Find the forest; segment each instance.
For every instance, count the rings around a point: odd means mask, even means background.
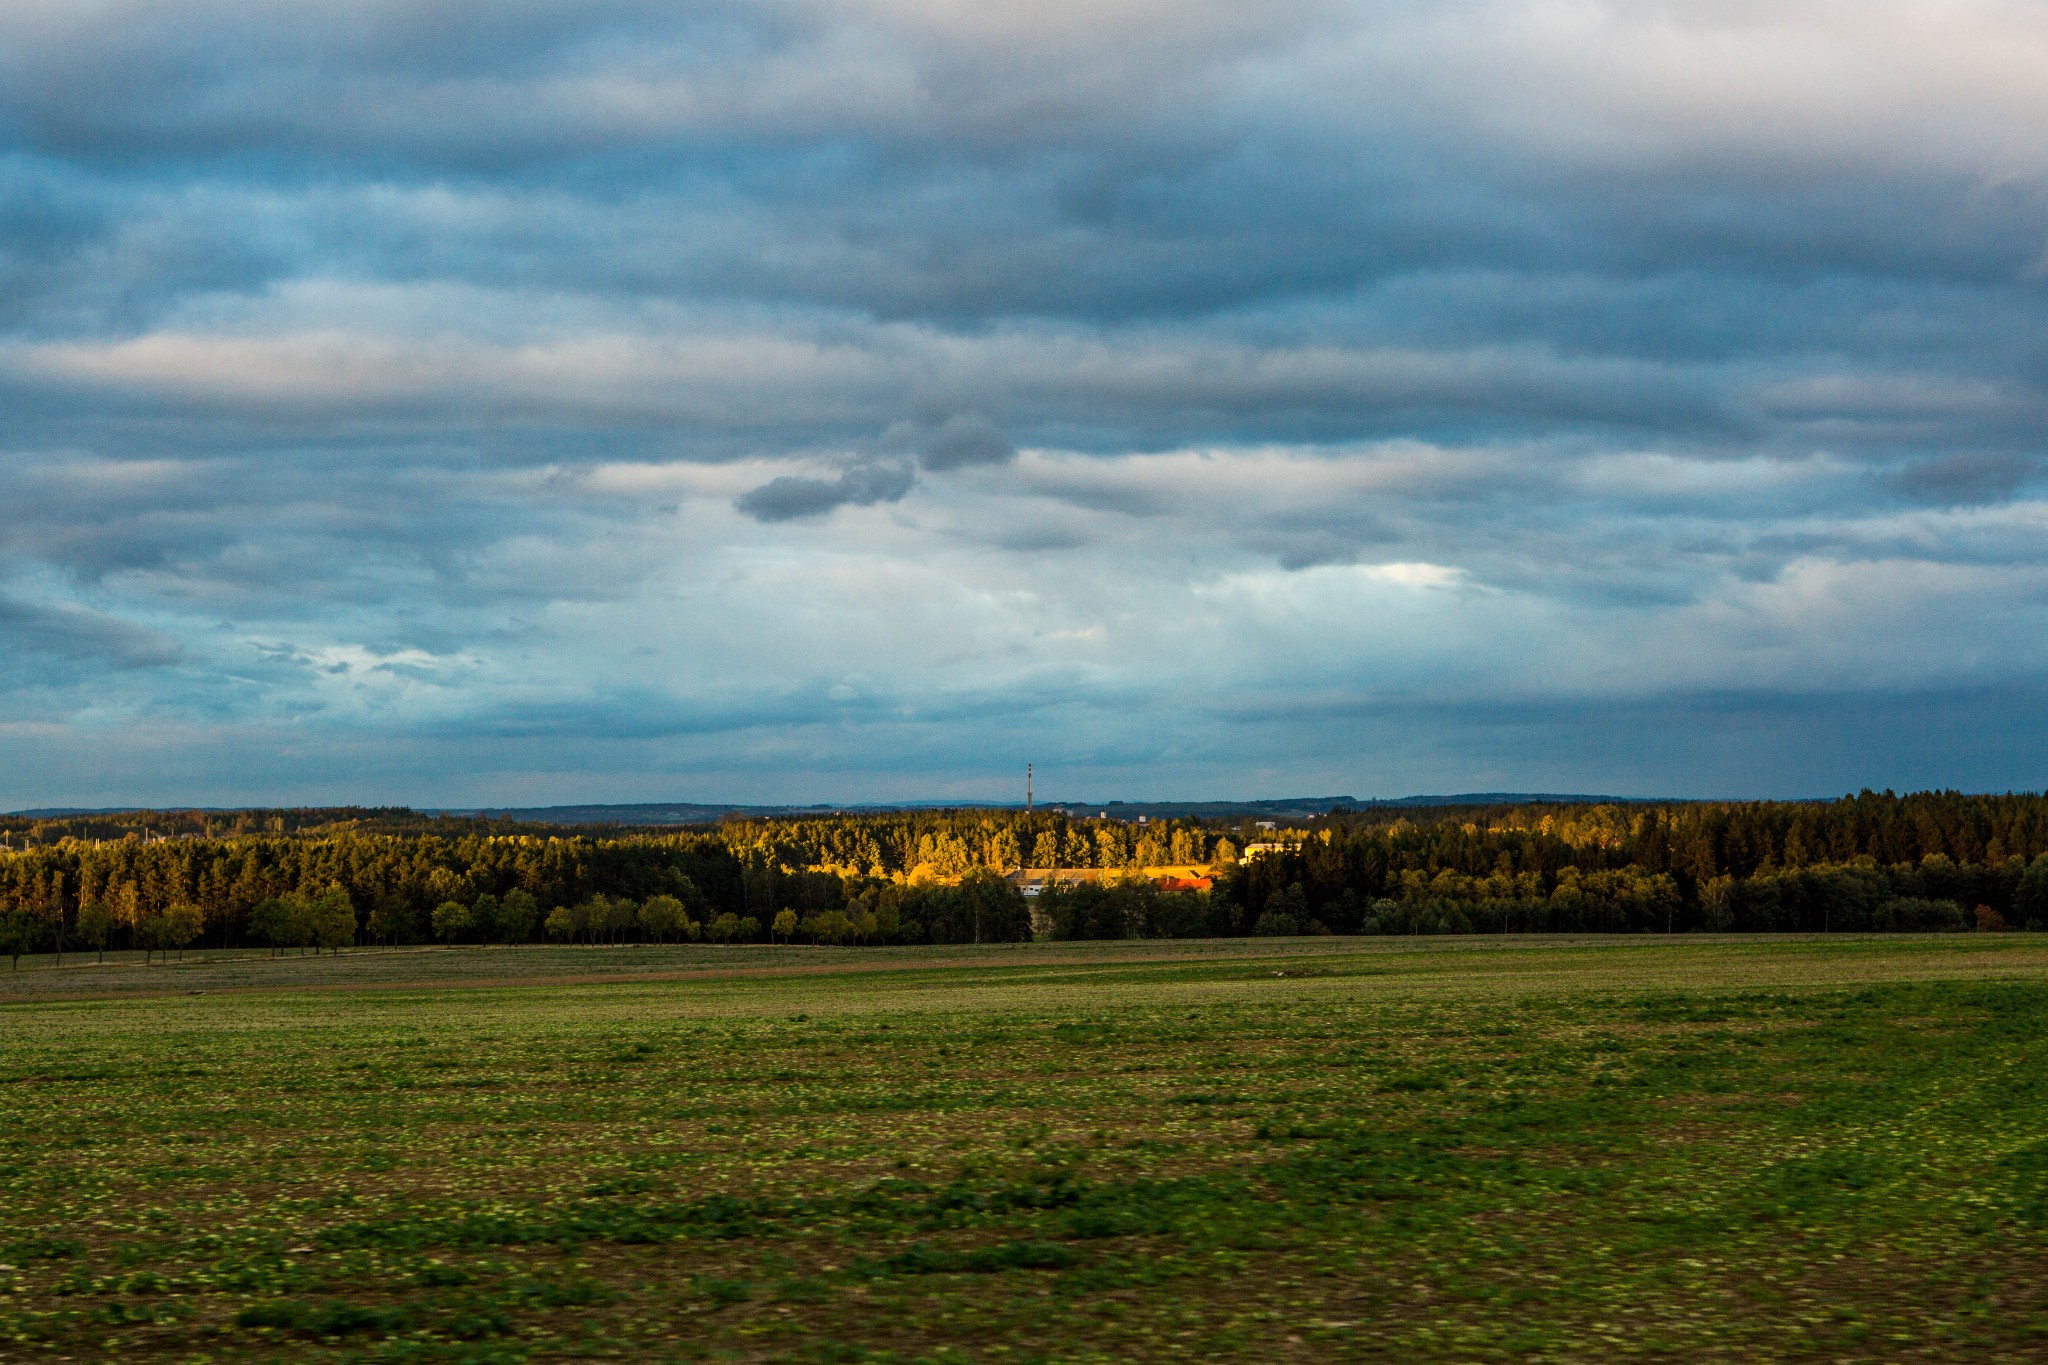
[[[0,817],[0,955],[244,947],[303,952],[413,943],[640,942],[891,944],[1318,934],[2036,931],[2048,924],[2048,795],[1866,792],[1832,801],[1347,808],[1277,827],[1193,818],[1131,821],[999,808],[896,810],[665,828],[565,827],[425,815],[398,807]],[[1027,899],[1011,874],[1023,868],[1086,870]],[[1171,889],[1168,874],[1209,873],[1209,889]]]

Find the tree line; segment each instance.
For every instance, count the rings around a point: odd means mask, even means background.
[[[659,829],[572,829],[424,816],[401,808],[18,817],[0,824],[0,956],[36,951],[266,946],[276,953],[418,943],[783,942],[870,944],[1261,934],[1968,930],[2048,925],[2048,796],[1862,793],[1830,802],[1677,803],[1344,809],[1282,828],[1196,818],[1130,822],[1045,811],[950,809],[814,816]],[[1051,886],[1029,903],[1004,875],[1025,867],[1090,868],[1098,880]],[[1214,890],[1166,891],[1152,873],[1191,866],[1213,867]]]
[[[2048,796],[1862,793],[1835,801],[1499,807],[1410,818],[1338,814],[1277,852],[1245,863],[1227,887],[1242,931],[1291,932],[1294,925],[1339,933],[1744,931],[1753,932],[1908,931],[2048,926]]]

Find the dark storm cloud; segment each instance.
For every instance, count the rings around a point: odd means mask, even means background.
[[[1482,743],[1448,712],[1408,727],[1474,776],[1508,752],[1576,744],[1602,705],[1684,718],[1705,694],[1768,699],[1810,686],[2007,698],[2048,667],[2037,610],[2047,599],[2048,155],[2039,147],[2048,23],[1990,0],[1870,7],[1687,0],[1641,15],[1546,0],[958,3],[953,0],[259,2],[23,3],[0,11],[0,412],[0,637],[48,674],[36,714],[190,718],[194,754],[318,728],[328,765],[408,772],[402,737],[431,734],[485,768],[572,764],[561,737],[664,743],[668,771],[742,772],[744,730],[764,772],[817,770],[774,734],[854,725],[826,764],[966,772],[1007,707],[1006,744],[1235,782],[1261,747],[1306,777],[1320,758],[1236,716],[1199,744],[1204,698],[1241,688],[1285,710],[1362,678],[1373,692],[1530,707]],[[1031,730],[1045,676],[1077,700],[1057,736]]]
[[[855,465],[833,480],[783,475],[742,495],[735,502],[736,509],[760,522],[771,523],[823,516],[842,506],[869,506],[882,502],[899,502],[912,488],[916,475],[907,465],[875,464]]]

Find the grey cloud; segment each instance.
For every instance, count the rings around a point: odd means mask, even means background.
[[[177,642],[149,629],[104,614],[69,606],[50,606],[0,597],[0,636],[10,649],[76,664],[82,663],[121,670],[158,668],[176,664],[185,656]]]
[[[913,694],[865,695],[807,677],[729,694],[690,697],[650,688],[605,688],[569,701],[503,705],[430,729],[437,738],[476,735],[525,739],[568,736],[595,739],[643,740],[800,729],[807,727],[887,727],[913,717],[917,729],[954,723],[997,724],[1060,708],[1080,708],[1107,712],[1134,699],[1129,689],[1106,687],[1069,675],[1022,679],[1002,688],[959,696],[922,689]]]
[[[1027,133],[1070,137],[1198,90],[1203,69],[1296,39],[1302,18],[1328,5],[1182,4],[1164,27],[1148,5],[1104,5],[1085,15],[988,10],[972,15],[889,5],[701,4],[684,9],[629,0],[578,6],[541,0],[495,5],[448,1],[367,11],[351,5],[260,6],[128,4],[118,28],[39,11],[0,25],[6,112],[31,145],[67,156],[178,158],[288,149],[299,155],[455,168],[497,167],[735,135],[762,143],[856,132],[924,141],[934,125],[997,152]]]
[[[1073,326],[1017,326],[989,336],[959,337],[934,327],[868,324],[834,317],[787,318],[773,331],[752,316],[708,312],[679,332],[605,329],[520,341],[339,332],[307,324],[270,337],[177,332],[119,342],[0,347],[0,381],[35,391],[46,414],[26,420],[24,435],[54,442],[112,404],[137,427],[259,439],[283,422],[362,441],[393,433],[455,445],[482,423],[509,450],[573,426],[607,447],[666,423],[676,445],[806,451],[882,425],[908,389],[938,404],[960,392],[996,392],[1039,441],[1115,451],[1211,440],[1335,441],[1421,432],[1456,438],[1610,428],[1664,431],[1700,441],[1758,440],[1769,432],[1741,403],[1742,371],[1666,365],[1653,358],[1567,354],[1536,345],[1435,349],[1309,340],[1267,342],[1161,326],[1109,336]],[[1009,440],[978,421],[955,419],[928,455],[945,467],[1000,457]]]
[[[1421,696],[1311,695],[1281,698],[1266,694],[1220,699],[1210,710],[1217,730],[1256,729],[1279,748],[1292,736],[1314,736],[1341,748],[1368,747],[1387,756],[1385,775],[1359,789],[1359,796],[1407,794],[1428,774],[1451,770],[1498,779],[1495,789],[1528,790],[1537,778],[1557,773],[1617,795],[1818,798],[1887,785],[1999,790],[2015,753],[2026,763],[2048,762],[2048,738],[2031,717],[2048,699],[2037,684],[1879,692],[1690,692],[1648,700],[1457,702]]]
[[[2023,456],[2006,453],[1964,453],[1917,462],[1896,473],[1895,480],[1898,488],[1912,498],[1942,505],[1978,504],[2004,501],[2042,474],[2043,462],[2040,456]]]
[[[1998,286],[2038,255],[2039,193],[1940,166],[1895,175],[1764,178],[1694,160],[1528,175],[1541,151],[1450,143],[1391,115],[1366,138],[1321,100],[1334,76],[1302,50],[1333,27],[1365,47],[1382,27],[1406,32],[1413,16],[1341,6],[1183,7],[1121,48],[1048,22],[1021,46],[999,21],[950,27],[937,12],[728,6],[611,5],[409,6],[365,15],[356,7],[132,6],[120,35],[88,22],[25,24],[0,44],[20,65],[2,82],[21,144],[100,183],[97,208],[151,227],[142,239],[209,241],[215,271],[273,278],[291,247],[383,277],[516,279],[594,292],[785,299],[970,325],[995,313],[1080,317],[1187,316],[1440,274],[1519,271],[1497,313],[1535,308],[1537,332],[1657,328],[1661,345],[1741,344],[1715,311],[1678,325],[1655,305],[1674,273],[1703,274],[1702,293],[1743,301],[1803,265],[1832,279],[1849,262],[1869,289],[1903,278]],[[339,156],[340,193],[234,161],[254,150],[302,170]],[[1602,307],[1543,306],[1546,291],[1610,283],[1636,298]],[[163,181],[181,173],[223,190],[211,215],[181,211]],[[1248,66],[1310,75],[1293,102],[1235,79]],[[137,246],[138,286],[161,290],[180,275],[168,246],[150,273]],[[834,75],[880,92],[859,110],[833,103]],[[1109,7],[1126,27],[1144,26],[1143,7]]]
[[[866,506],[902,500],[915,482],[915,472],[907,465],[868,463],[854,466],[832,480],[784,475],[744,494],[734,502],[736,509],[762,523],[772,523],[824,516],[844,505]]]
[[[776,773],[969,772],[988,733],[1095,773],[1173,772],[1233,783],[1265,757],[1306,778],[1389,732],[1339,715],[1315,745],[1202,707],[1231,688],[1309,708],[1330,683],[1500,700],[1561,657],[1601,661],[1554,713],[1405,719],[1417,782],[1430,761],[1532,773],[1619,689],[1645,693],[1643,725],[1686,715],[1729,651],[1697,643],[1749,631],[1772,678],[1831,668],[1860,640],[1948,660],[1991,690],[2048,667],[2023,610],[2043,589],[2040,435],[2048,409],[2040,96],[1980,54],[2035,50],[2043,25],[2025,6],[1879,7],[1847,43],[1838,5],[1680,5],[1653,26],[1548,0],[1067,6],[627,0],[432,0],[404,5],[124,0],[107,7],[15,6],[0,25],[0,574],[100,608],[7,607],[0,637],[45,680],[35,712],[219,725],[181,753],[254,752],[318,721],[328,774],[354,774],[352,750],[429,788],[501,772],[541,785],[682,772],[769,783]],[[118,727],[98,719],[21,761],[121,772]],[[807,678],[873,676],[838,747]],[[1773,33],[1840,60],[1836,82],[1785,81]],[[829,516],[906,497],[923,469],[917,518]],[[1833,771],[1819,753],[1758,773]],[[1073,710],[1029,700],[1053,676]],[[225,792],[237,767],[197,764]]]
[[[1157,517],[1167,510],[1170,500],[1157,489],[1127,482],[1092,479],[1066,471],[1050,474],[1038,474],[1030,480],[1030,491],[1037,495],[1076,509],[1133,518]]]
[[[1248,547],[1273,556],[1284,569],[1300,569],[1325,564],[1353,563],[1370,553],[1400,542],[1400,535],[1387,525],[1384,518],[1368,507],[1340,506],[1287,512],[1257,519],[1237,530],[1237,538]]]
[[[950,417],[926,438],[920,448],[918,458],[920,466],[929,471],[940,472],[975,466],[998,465],[1014,460],[1017,450],[994,424],[977,412]]]
[[[1094,538],[1077,526],[1036,522],[1024,525],[1003,525],[979,535],[970,534],[967,538],[982,539],[1002,549],[1018,552],[1058,552],[1078,550],[1095,543]]]
[[[18,512],[0,531],[0,554],[62,568],[86,581],[136,574],[242,591],[280,590],[362,601],[368,580],[398,564],[413,572],[432,572],[439,555],[505,528],[488,527],[487,491],[433,466],[303,452],[296,459],[110,460],[75,453],[13,458],[0,464],[0,492]],[[445,494],[460,483],[467,496],[452,506]]]

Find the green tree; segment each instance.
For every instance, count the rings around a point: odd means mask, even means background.
[[[798,918],[794,910],[785,908],[776,915],[773,924],[773,931],[776,937],[785,943],[790,941],[798,926]]]
[[[40,943],[45,926],[40,919],[26,911],[16,910],[0,916],[0,953],[10,957],[12,970],[18,971],[19,956],[34,950]]]
[[[158,945],[167,951],[172,948],[177,948],[181,962],[185,947],[200,937],[204,929],[204,915],[199,907],[186,902],[177,902],[167,907],[157,919],[158,929],[157,935]]]
[[[128,928],[135,942],[141,942],[140,926],[146,915],[139,889],[131,879],[109,887],[109,897],[113,905],[116,924]]]
[[[47,883],[44,895],[43,915],[53,939],[57,967],[62,968],[67,932],[63,878],[60,873]]]
[[[483,893],[478,895],[471,908],[471,932],[486,944],[496,941],[502,907],[499,898],[489,893]]]
[[[575,907],[578,934],[587,938],[592,945],[596,944],[599,935],[605,933],[611,910],[611,897],[599,893],[588,898]]]
[[[291,898],[273,897],[260,901],[251,908],[248,923],[248,931],[251,936],[269,945],[275,957],[283,947],[300,942],[300,917],[297,906]]]
[[[412,905],[406,898],[396,893],[387,893],[377,898],[366,920],[366,929],[375,942],[395,944],[413,938],[416,928]]]
[[[446,867],[435,867],[426,873],[422,889],[427,900],[436,904],[452,900],[467,902],[473,891],[466,877]]]
[[[545,930],[549,938],[559,942],[573,942],[582,929],[582,917],[575,906],[561,905],[550,911],[545,922]]]
[[[604,909],[603,926],[610,941],[615,943],[639,925],[639,907],[629,899],[617,897],[607,900]]]
[[[669,937],[681,933],[688,918],[682,900],[670,895],[660,895],[649,899],[640,909],[640,922],[642,929],[658,943],[666,942]]]
[[[538,903],[533,895],[522,888],[514,888],[500,902],[494,927],[494,937],[501,943],[513,944],[524,943],[530,940],[540,919]]]
[[[960,881],[957,893],[968,920],[969,931],[974,942],[1006,942],[1029,938],[1029,909],[1020,892],[1009,879],[989,869],[976,869]]]
[[[164,945],[166,930],[163,918],[160,914],[148,914],[138,919],[133,928],[133,938],[145,951],[145,966],[152,961],[154,953]]]
[[[353,904],[346,890],[338,885],[333,885],[309,906],[312,936],[316,945],[337,953],[343,947],[353,946],[358,932],[358,922]]]
[[[1000,871],[1014,870],[1022,865],[1022,853],[1017,832],[1011,828],[1005,828],[998,831],[988,842],[987,853],[988,865]]]
[[[435,936],[445,943],[452,944],[468,935],[472,925],[472,909],[457,901],[449,900],[438,905],[432,912],[432,925]]]
[[[1282,889],[1277,889],[1269,896],[1264,909],[1255,924],[1253,931],[1257,936],[1294,936],[1304,932],[1308,921],[1308,908],[1305,891],[1301,883],[1295,882]]]
[[[705,925],[705,937],[713,942],[723,944],[730,943],[741,935],[741,917],[727,911]]]
[[[2048,852],[2035,857],[2020,877],[2013,898],[2014,920],[2030,930],[2048,927]]]
[[[858,920],[841,910],[827,910],[803,922],[801,927],[812,941],[817,943],[840,944],[851,943],[859,934]]]
[[[690,876],[678,874],[675,878],[671,892],[683,903],[685,922],[694,922],[706,917],[706,899],[696,883]],[[697,937],[698,930],[688,931],[691,938]]]
[[[113,917],[110,908],[101,900],[94,899],[82,905],[79,910],[76,923],[76,934],[80,942],[96,950],[98,962],[103,963],[105,947],[113,924]]]

